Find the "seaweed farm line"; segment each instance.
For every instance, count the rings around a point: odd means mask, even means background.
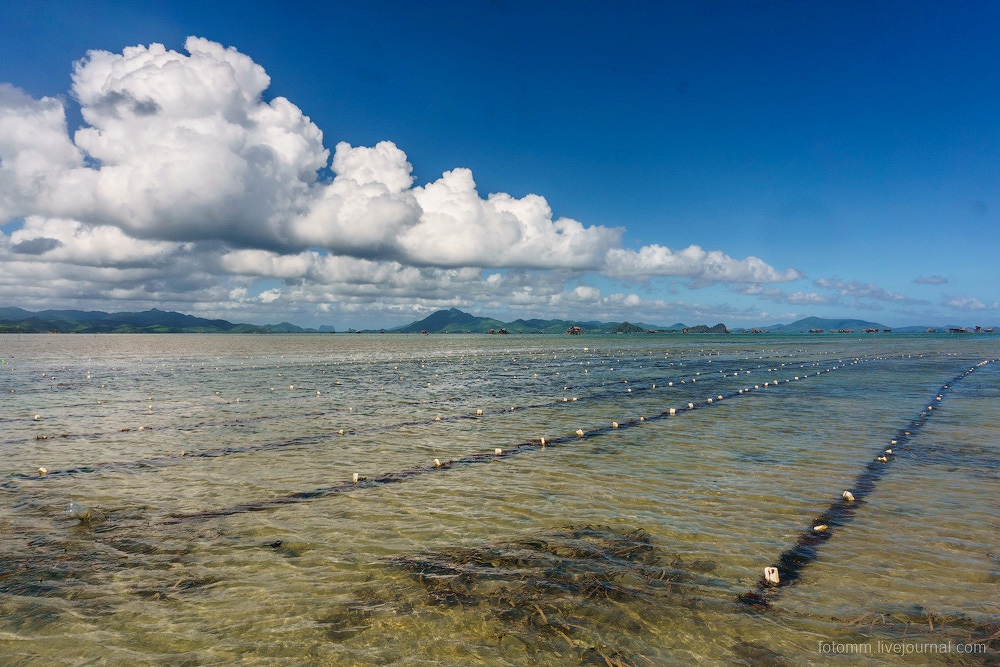
[[[93,335],[56,336],[0,334],[0,665],[146,664],[151,665],[601,665],[996,664],[1000,659],[1000,340],[996,335],[720,336]]]

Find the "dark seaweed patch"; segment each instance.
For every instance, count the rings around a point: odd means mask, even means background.
[[[496,542],[478,546],[392,557],[382,561],[391,568],[407,572],[415,585],[416,603],[431,607],[472,609],[497,622],[496,643],[514,641],[530,654],[539,654],[544,647],[564,653],[569,647],[581,664],[627,666],[650,663],[624,646],[647,629],[647,616],[640,611],[643,604],[668,596],[679,606],[693,610],[701,604],[692,595],[698,586],[718,586],[718,582],[703,579],[692,570],[710,571],[717,565],[710,561],[694,561],[689,567],[677,556],[666,562],[659,554],[649,533],[642,529],[617,529],[606,526],[572,525],[536,533],[517,540]],[[362,596],[317,622],[329,627],[327,635],[337,642],[355,635],[377,622],[376,613],[398,613],[402,598],[389,601]],[[609,632],[621,640],[622,645],[608,646]]]
[[[842,624],[844,632],[860,632],[863,637],[870,639],[875,638],[887,641],[923,642],[936,644],[961,643],[965,649],[962,653],[954,652],[948,654],[947,664],[968,665],[1000,665],[1000,619],[995,615],[977,618],[964,614],[946,614],[936,613],[918,604],[904,609],[897,608],[865,611],[855,618]]]
[[[362,607],[354,605],[346,608],[317,621],[317,624],[323,627],[326,638],[332,642],[339,643],[357,635],[371,627],[371,612]]]
[[[57,538],[38,538],[25,542],[21,548],[8,553],[0,560],[0,593],[17,606],[31,607],[33,598],[55,598],[69,602],[70,606],[52,613],[99,615],[114,613],[123,600],[121,595],[108,593],[107,582],[124,573],[131,572],[124,579],[136,582],[128,588],[126,595],[145,600],[172,600],[191,594],[217,583],[217,578],[192,575],[177,567],[191,550],[185,540],[166,539],[162,534],[149,534],[146,516],[143,512],[134,510],[108,510],[99,526],[84,522],[71,526],[65,535]]]
[[[754,642],[748,642],[740,640],[733,645],[730,649],[738,659],[735,663],[742,664],[751,665],[755,667],[783,667],[791,664],[785,657],[762,644]]]

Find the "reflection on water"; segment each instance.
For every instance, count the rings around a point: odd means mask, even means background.
[[[921,651],[920,664],[993,664],[998,658],[1000,558],[998,444],[1000,363],[978,364],[998,356],[993,336],[529,336],[30,336],[2,335],[0,339],[0,429],[0,663],[9,664],[510,664],[914,664],[892,650]],[[763,586],[761,572],[776,563],[785,571],[781,587]],[[841,494],[850,488],[858,499],[847,508]]]

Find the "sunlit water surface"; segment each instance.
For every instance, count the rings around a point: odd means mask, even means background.
[[[1000,362],[1000,339],[991,335],[796,335],[792,336],[1,335],[0,348],[0,664],[658,665],[681,664],[997,664],[1000,623]],[[764,587],[761,573],[811,534],[817,518],[864,478],[874,484],[825,535],[789,582]]]

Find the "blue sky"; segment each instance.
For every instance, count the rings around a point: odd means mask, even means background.
[[[505,319],[545,317],[762,326],[810,316],[856,317],[889,325],[1000,324],[996,254],[1000,246],[1000,76],[1000,4],[992,2],[459,2],[185,3],[25,3],[1,1],[0,15],[0,303],[27,308],[78,307],[115,311],[155,307],[240,321],[367,328],[400,325],[445,306]]]

